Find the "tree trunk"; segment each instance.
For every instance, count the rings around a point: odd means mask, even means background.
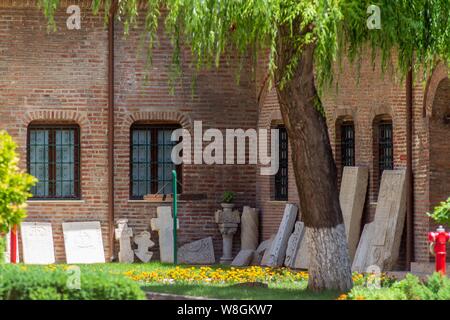
[[[277,42],[277,69],[275,73],[276,88],[282,115],[289,138],[294,172],[299,196],[301,212],[306,229],[305,238],[309,239],[308,246],[311,254],[309,270],[309,290],[320,291],[327,289],[338,290],[342,292],[347,291],[352,288],[352,280],[349,254],[342,214],[339,201],[337,183],[337,172],[333,157],[324,115],[319,111],[320,101],[314,82],[314,56],[315,44],[306,45],[290,80],[282,88],[280,84],[286,67],[294,54],[294,47],[290,35],[291,29],[280,27]]]

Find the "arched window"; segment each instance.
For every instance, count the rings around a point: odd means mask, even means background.
[[[181,166],[173,163],[171,157],[172,149],[178,142],[171,141],[172,132],[181,126],[177,124],[142,124],[138,123],[132,125],[131,132],[130,191],[130,198],[141,200],[145,195],[152,194],[172,194],[172,170],[177,170],[178,181],[181,183],[182,176],[181,171]],[[178,192],[181,192],[180,184],[177,185]]]
[[[27,151],[27,164],[28,172],[37,178],[38,182],[31,190],[34,199],[78,199],[80,196],[80,143],[79,126],[75,124],[46,124],[44,125],[31,123],[28,128]]]
[[[341,163],[342,167],[349,166],[355,166],[355,129],[353,121],[348,121],[341,124],[341,139],[340,143],[341,149]]]

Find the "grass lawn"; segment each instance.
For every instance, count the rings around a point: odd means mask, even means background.
[[[228,266],[210,266],[206,274],[201,267],[183,266],[181,264],[175,273],[169,273],[175,270],[173,265],[154,262],[145,264],[123,264],[117,263],[86,265],[80,265],[81,271],[92,272],[108,272],[116,274],[120,274],[138,281],[142,286],[143,290],[148,291],[162,293],[168,293],[180,295],[198,296],[221,299],[252,299],[265,300],[288,299],[297,300],[336,299],[340,293],[334,292],[315,293],[306,289],[307,284],[307,280],[303,279],[293,278],[296,273],[285,270],[283,274],[276,275],[274,281],[267,281],[268,288],[252,287],[236,287],[235,285],[240,282],[245,282],[245,275],[240,281],[239,277],[240,272],[249,272],[244,269],[232,269]],[[216,271],[226,274],[229,272],[239,275],[235,278],[228,282],[217,281],[210,283],[206,280],[187,281],[186,278],[198,276],[205,274],[204,279]],[[175,278],[177,281],[169,280]],[[261,272],[260,268],[256,270]]]

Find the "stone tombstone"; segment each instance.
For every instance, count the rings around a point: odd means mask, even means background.
[[[349,249],[350,260],[353,260],[358,244],[360,235],[361,219],[365,204],[368,181],[368,167],[344,167],[340,192],[340,203],[342,211],[346,233]]]
[[[269,239],[262,242],[255,252],[252,264],[256,263],[256,265],[267,266],[269,261],[270,253],[270,249],[275,238],[276,234],[273,234]]]
[[[248,266],[251,264],[255,251],[256,250],[241,250],[238,254],[234,259],[231,264],[231,266],[240,267]]]
[[[259,230],[259,218],[257,209],[245,206],[241,217],[241,250],[256,250],[258,246]]]
[[[269,252],[270,256],[266,264],[271,267],[277,267],[282,266],[284,261],[289,238],[292,233],[297,218],[298,208],[295,204],[287,204],[285,208],[284,214],[280,225],[277,233],[273,241]]]
[[[151,218],[151,229],[158,232],[159,238],[160,261],[166,263],[174,263],[174,257],[173,248],[174,244],[173,231],[173,221],[171,207],[167,206],[162,207],[157,207],[157,218]],[[177,224],[177,230],[179,227]]]
[[[179,248],[177,252],[178,261],[179,263],[192,264],[209,265],[215,263],[215,259],[213,243],[212,237],[208,237],[203,239],[192,242],[184,245]]]
[[[404,170],[385,170],[382,177],[374,221],[365,225],[355,256],[352,267],[352,271],[365,272],[369,266],[377,266],[383,271],[389,271],[393,269],[397,261],[404,224],[406,211],[406,174]]]
[[[297,253],[305,233],[304,223],[299,221],[295,223],[295,226],[294,231],[292,234],[289,238],[286,253],[286,257],[284,263],[286,267],[294,268]]]
[[[23,261],[27,264],[51,264],[55,263],[55,259],[52,228],[51,223],[29,222],[23,222],[21,225],[21,234],[23,254]]]
[[[100,221],[90,221],[88,222],[76,222],[64,223],[62,224],[63,228],[65,249],[66,255],[66,260],[68,264],[74,264],[105,263],[105,257],[103,245],[101,226]]]
[[[151,235],[149,231],[144,231],[134,237],[134,242],[137,246],[137,249],[134,250],[134,252],[139,259],[143,262],[146,263],[150,261],[153,255],[153,253],[148,250],[153,247],[155,244],[151,239]]]
[[[5,239],[6,237],[5,245],[4,260],[5,263],[10,263],[11,259],[10,251],[11,247],[10,248],[11,244],[10,240],[11,236],[11,232],[10,232],[6,235]],[[16,262],[20,262],[19,257],[19,245],[17,245],[16,250]],[[0,263],[1,265],[1,261]]]
[[[115,229],[115,239],[119,241],[119,252],[118,254],[119,258],[119,262],[124,263],[134,263],[134,253],[131,246],[131,237],[133,237],[133,233],[132,229],[128,227],[128,219],[119,219],[117,222],[117,229]]]

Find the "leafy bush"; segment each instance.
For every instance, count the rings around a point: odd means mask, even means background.
[[[70,274],[61,268],[44,268],[35,266],[4,265],[0,267],[0,300],[141,300],[145,299],[145,295],[137,283],[130,280],[123,276],[115,275],[108,273],[95,273],[87,271],[83,271],[80,275],[80,289],[71,289],[68,282]]]
[[[235,196],[235,194],[233,192],[227,191],[223,193],[222,198],[222,203],[233,203]]]
[[[30,188],[36,183],[36,179],[30,175],[24,173],[19,169],[18,164],[19,159],[16,154],[16,145],[8,133],[2,130],[0,133],[0,237],[2,237],[9,231],[12,226],[20,223],[25,216],[26,201],[31,195],[29,192]]]
[[[383,287],[379,289],[373,289],[362,286],[356,286],[344,297],[349,300],[450,300],[450,279],[435,272],[433,275],[429,276],[426,282],[421,282],[419,278],[411,274],[408,274],[405,279],[395,283],[388,287]]]
[[[445,225],[450,226],[450,198],[449,198],[445,201],[440,203],[440,205],[436,206],[433,211],[433,213],[427,213],[427,215],[431,218],[437,223],[441,225]]]

